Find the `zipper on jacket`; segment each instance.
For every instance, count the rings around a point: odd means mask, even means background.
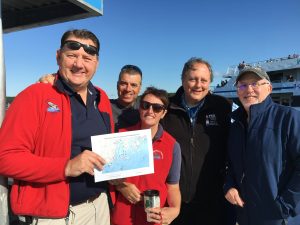
[[[187,185],[187,189],[189,194],[188,195],[188,199],[192,200],[191,199],[191,191],[192,185],[188,185],[192,183],[193,175],[193,159],[194,143],[194,128],[191,122],[190,124],[190,128],[191,132],[190,141],[191,146],[190,147],[190,168],[191,173],[189,180],[186,185]]]
[[[191,144],[194,148],[194,138],[192,137],[191,136],[190,141]]]
[[[244,171],[240,180],[240,182],[242,185],[245,175]]]
[[[21,192],[22,194],[21,190],[21,186],[20,182],[22,181],[18,181],[18,197],[17,202],[20,203],[21,201]]]
[[[69,159],[71,159],[72,149],[72,141],[73,137],[72,132],[72,118],[73,114],[72,116],[71,106],[71,102],[69,97],[66,93],[65,95],[67,99],[67,101],[69,105],[69,109],[71,113],[70,122],[70,132],[71,130],[70,139],[70,144]],[[69,222],[70,206],[71,195],[70,184],[69,178],[66,178],[66,183],[68,186],[69,196],[68,196],[67,213],[66,220],[65,220],[67,225],[68,225]]]

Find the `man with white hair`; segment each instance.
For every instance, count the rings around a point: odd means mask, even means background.
[[[240,71],[236,81],[237,93],[242,106],[232,113],[233,122],[230,133],[228,142],[229,168],[227,179],[224,186],[225,196],[230,203],[236,205],[237,213],[237,221],[239,225],[269,225],[300,224],[300,141],[299,137],[300,123],[300,112],[292,108],[274,103],[271,98],[272,86],[269,76],[265,71],[257,67],[248,67]]]

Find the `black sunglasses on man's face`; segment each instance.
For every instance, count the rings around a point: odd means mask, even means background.
[[[99,50],[95,46],[84,44],[81,43],[76,41],[68,40],[69,41],[65,41],[61,47],[62,49],[65,46],[70,49],[73,50],[78,50],[82,47],[83,47],[84,51],[89,54],[92,55],[97,55],[99,54]]]

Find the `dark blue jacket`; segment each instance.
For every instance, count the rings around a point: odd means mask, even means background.
[[[299,203],[300,199],[300,112],[294,109],[274,103],[269,96],[261,103],[250,106],[250,119],[248,124],[246,121],[248,116],[242,106],[232,114],[233,124],[230,132],[228,148],[229,154],[229,169],[227,179],[224,188],[225,194],[232,187],[237,188],[245,204],[243,208],[238,207],[238,220],[240,225],[270,225],[283,224],[284,219],[290,224],[300,224],[300,205]]]

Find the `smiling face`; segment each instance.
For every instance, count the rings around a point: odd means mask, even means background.
[[[198,103],[208,94],[211,81],[211,76],[210,72],[208,68],[205,64],[201,63],[194,63],[193,68],[185,73],[182,80],[182,85],[184,89],[185,97],[186,102],[191,106],[195,105]]]
[[[157,127],[159,123],[159,122],[165,115],[167,111],[168,110],[162,110],[159,112],[154,112],[153,110],[153,106],[147,109],[143,109],[141,105],[139,109],[139,110],[142,127],[143,129],[148,128]],[[140,101],[144,101],[151,104],[159,104],[164,106],[163,102],[157,97],[152,94],[148,94]]]
[[[89,54],[81,47],[77,50],[73,50],[69,48],[65,45],[60,49],[58,50],[56,55],[57,63],[59,67],[59,73],[68,84],[77,92],[85,91],[89,82],[94,75],[98,66],[98,56]],[[69,36],[66,41],[76,41],[82,44],[97,46],[92,40],[88,39],[80,39],[73,36]]]
[[[118,101],[121,105],[126,106],[130,106],[134,104],[137,98],[141,88],[141,75],[136,73],[135,74],[123,73],[120,77],[118,83],[117,82],[118,97]]]
[[[237,90],[237,94],[239,98],[239,99],[248,114],[251,105],[256,104],[263,102],[272,91],[272,86],[268,80],[264,79],[262,79],[253,73],[247,73],[241,77],[237,84],[238,89]],[[243,87],[244,88],[239,88],[239,87]]]

